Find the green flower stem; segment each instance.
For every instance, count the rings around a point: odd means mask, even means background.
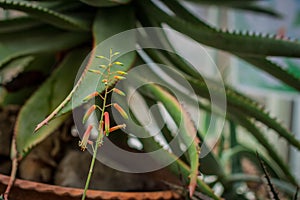
[[[93,148],[93,155],[92,160],[90,166],[89,173],[86,182],[83,195],[82,198],[82,200],[85,200],[86,194],[87,191],[90,183],[91,178],[93,171],[94,166],[99,145],[101,142],[103,135],[99,132],[96,142],[96,147]],[[105,92],[105,96],[104,96],[102,109],[100,121],[101,122],[103,121],[104,111],[106,106],[107,90],[108,89],[106,86]]]
[[[97,138],[95,147],[93,147],[93,155],[88,175],[85,186],[83,194],[81,200],[85,200],[87,191],[89,187],[90,182],[94,167],[99,146],[102,141],[103,137],[100,130],[101,126],[101,122],[103,122],[104,112],[105,112],[107,96],[109,92],[108,89],[108,84],[107,84],[105,88],[105,93],[103,98],[103,102],[101,111],[101,115],[99,123],[100,123],[99,133]],[[108,68],[107,69],[107,74],[108,72],[107,79],[109,83],[110,80],[110,73],[111,59],[111,55],[110,55]]]

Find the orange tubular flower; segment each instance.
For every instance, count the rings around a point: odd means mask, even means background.
[[[116,103],[113,104],[113,105],[118,112],[120,113],[123,118],[128,119],[128,115],[127,114],[123,109],[123,108]]]
[[[121,80],[127,79],[125,77],[121,76],[114,76],[114,79]]]
[[[98,96],[100,94],[98,92],[94,92],[84,98],[83,101],[87,101],[93,98],[94,97]]]
[[[105,131],[105,135],[108,136],[110,127],[110,123],[109,114],[110,113],[106,112],[104,114],[104,121]]]
[[[122,96],[125,96],[125,93],[122,91],[116,88],[113,88],[113,92],[114,92]]]
[[[84,116],[83,118],[83,122],[82,120],[83,123],[83,125],[92,113],[94,111],[96,111],[94,110],[98,107],[96,105],[92,105],[87,111]]]
[[[91,125],[89,125],[83,136],[82,140],[80,141],[79,142],[79,146],[80,146],[82,151],[85,151],[87,147],[88,142],[90,145],[92,142],[93,141],[89,141],[89,137],[92,129],[94,127]]]
[[[118,125],[111,128],[109,130],[110,133],[117,130],[122,128],[126,128],[126,124],[120,124],[122,125]]]
[[[116,71],[117,74],[122,75],[126,75],[127,73],[123,71]]]

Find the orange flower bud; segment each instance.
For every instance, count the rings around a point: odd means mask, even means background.
[[[118,61],[117,61],[112,64],[115,64],[121,66],[123,66],[123,63],[122,63]]]
[[[122,125],[118,125],[111,128],[109,130],[110,133],[117,130],[122,128],[126,128],[126,124],[120,124]]]
[[[91,125],[89,125],[85,132],[81,141],[79,141],[79,146],[80,146],[82,151],[85,151],[87,147],[88,142],[90,144],[93,142],[89,141],[89,137],[92,129],[94,127]]]
[[[87,111],[84,116],[83,119],[83,121],[81,122],[85,123],[86,121],[92,113],[97,107],[96,105],[92,105]]]
[[[125,93],[122,91],[116,88],[113,88],[113,92],[114,92],[122,96],[125,96]]]
[[[111,55],[114,56],[121,54],[120,53],[120,52],[115,52],[115,53]]]
[[[98,92],[94,92],[84,98],[83,101],[87,101],[93,98],[94,97],[98,96],[100,94]]]
[[[90,69],[87,71],[93,72],[91,73],[101,74],[103,73],[99,70],[94,70]]]
[[[117,74],[122,75],[126,75],[127,73],[123,71],[116,71]]]
[[[116,103],[113,104],[113,105],[118,112],[120,113],[123,118],[128,119],[128,115],[127,114],[123,109],[123,108]]]
[[[108,59],[106,57],[102,56],[96,56],[96,58],[104,59]]]
[[[125,77],[121,76],[114,76],[115,79],[120,80],[127,79]]]

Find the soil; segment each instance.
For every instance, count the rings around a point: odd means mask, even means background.
[[[11,165],[10,156],[10,152],[11,140],[13,133],[14,126],[16,119],[17,114],[19,110],[19,106],[7,106],[6,108],[0,109],[0,173],[5,174],[9,174],[10,172]]]

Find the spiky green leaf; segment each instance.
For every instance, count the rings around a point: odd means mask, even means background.
[[[300,141],[296,139],[296,137],[278,122],[276,118],[270,116],[270,114],[260,105],[256,102],[240,93],[229,87],[226,87],[224,92],[221,85],[212,81],[211,81],[209,90],[205,82],[210,80],[208,78],[204,81],[197,73],[190,70],[191,68],[184,62],[180,62],[181,64],[180,68],[186,72],[192,74],[194,77],[189,76],[181,72],[185,79],[189,81],[195,92],[200,96],[209,100],[210,100],[212,91],[215,97],[224,98],[221,96],[226,95],[228,107],[234,109],[238,109],[249,117],[254,118],[259,121],[263,123],[270,128],[274,129],[278,134],[280,136],[284,138],[288,141],[295,147],[300,150]],[[168,64],[168,58],[164,57],[164,55],[156,51],[152,51],[146,50],[148,54],[155,62],[159,63]],[[175,62],[175,66],[177,66]]]
[[[41,22],[35,19],[28,17],[16,17],[18,18],[13,18],[5,19],[0,21],[0,33],[5,33],[18,31],[26,29],[35,27],[36,26],[41,24]]]
[[[190,195],[193,195],[197,182],[197,177],[199,173],[198,171],[199,163],[199,155],[200,151],[199,142],[200,142],[196,135],[197,131],[189,115],[183,108],[179,102],[171,94],[164,90],[160,87],[156,85],[146,85],[147,89],[155,96],[156,100],[161,101],[174,120],[178,127],[179,127],[180,133],[188,150],[189,157],[191,169],[190,174],[190,183],[189,185]]]
[[[51,27],[43,26],[18,32],[0,34],[0,68],[4,64],[17,57],[23,56],[29,54],[48,52],[54,52],[64,50],[75,47],[83,43],[89,39],[89,35],[82,33],[66,32]]]
[[[75,75],[82,61],[87,54],[87,50],[75,50],[68,54],[61,64],[50,77],[45,82],[29,99],[22,108],[18,116],[17,121],[15,125],[15,133],[17,145],[17,150],[21,157],[25,155],[32,147],[40,142],[56,129],[67,117],[67,115],[61,117],[54,120],[45,128],[34,134],[34,129],[37,123],[40,121],[55,108],[59,104],[72,88]]]
[[[38,129],[46,124],[56,116],[63,114],[72,110],[72,109],[81,105],[84,103],[83,99],[88,95],[92,93],[96,90],[101,93],[104,89],[104,85],[98,83],[101,83],[101,76],[93,73],[89,72],[90,69],[94,69],[105,70],[101,68],[99,68],[100,64],[103,64],[101,59],[97,59],[96,56],[107,56],[111,47],[114,51],[119,51],[123,53],[121,49],[134,47],[135,43],[135,37],[133,34],[127,35],[128,37],[124,39],[119,38],[115,40],[113,39],[108,41],[105,46],[102,45],[99,49],[99,44],[104,41],[110,37],[123,31],[125,31],[134,27],[134,17],[132,7],[124,6],[116,8],[103,8],[99,9],[98,13],[94,21],[93,28],[94,48],[90,55],[89,54],[88,62],[84,62],[83,64],[84,69],[81,75],[70,94],[66,98],[46,119],[37,126],[37,130]],[[124,65],[121,70],[125,71],[127,70],[133,65],[136,55],[134,51],[118,58]],[[110,68],[115,71],[120,70],[119,66],[117,67]],[[117,12],[109,18],[107,16],[113,12]],[[102,27],[107,27],[105,29]]]
[[[149,11],[149,15],[152,15],[152,25],[158,25],[162,22],[165,22],[175,29],[185,34],[203,44],[231,52],[262,70],[267,72],[292,87],[299,90],[300,78],[293,75],[285,70],[277,64],[268,61],[265,57],[270,55],[277,56],[299,57],[300,43],[289,39],[281,39],[271,35],[253,34],[255,33],[221,30],[210,26],[196,17],[183,7],[182,5],[175,1],[173,2],[165,1],[166,5],[173,11],[175,12],[178,18],[170,16],[149,2],[143,2],[145,5],[141,8]],[[145,21],[141,13],[142,21]],[[241,43],[244,44],[240,47],[239,47]]]
[[[90,29],[90,25],[88,21],[78,18],[63,14],[47,8],[31,2],[25,1],[4,0],[0,0],[0,7],[4,8],[5,9],[11,9],[25,12],[33,17],[38,18],[38,19],[63,29],[80,30],[88,30]]]
[[[143,135],[148,135],[149,137],[147,138],[139,138],[143,144],[143,148],[144,147],[146,151],[151,152],[158,150],[161,150],[159,154],[155,154],[158,155],[154,158],[159,161],[163,160],[164,162],[169,161],[175,161],[169,166],[171,170],[172,171],[179,176],[184,176],[182,177],[186,180],[184,181],[189,181],[191,177],[190,177],[192,169],[180,159],[177,158],[177,156],[163,149],[163,147],[152,137],[149,136],[151,135],[145,130],[147,129],[140,129],[140,131],[144,131]],[[220,200],[221,198],[216,195],[209,185],[208,185],[201,179],[197,177],[196,180],[197,186],[197,190],[198,190],[202,191],[213,199],[216,200]],[[132,116],[135,123],[140,124],[139,120],[133,113]]]
[[[129,3],[132,0],[79,0],[82,2],[87,4],[91,6],[98,7],[107,7],[116,6]]]

